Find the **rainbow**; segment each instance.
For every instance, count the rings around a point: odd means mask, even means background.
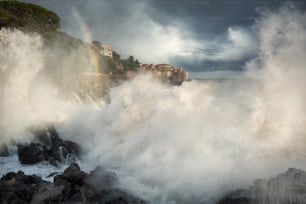
[[[85,41],[85,42],[90,43],[93,41],[92,34],[87,23],[86,22],[82,17],[78,11],[75,8],[71,11],[73,11],[73,15],[76,20],[78,23],[79,24],[82,35],[82,39],[86,40]],[[97,51],[96,53],[93,49],[89,49],[89,54],[91,61],[94,66],[97,73],[101,72],[100,60]]]

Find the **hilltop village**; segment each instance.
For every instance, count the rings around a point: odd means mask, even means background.
[[[121,59],[119,54],[112,49],[112,46],[101,43],[97,41],[93,41],[89,46],[95,53],[99,59],[99,66],[98,71],[83,73],[76,86],[75,92],[82,98],[89,96],[93,98],[98,98],[107,95],[109,88],[113,87],[119,84],[123,81],[130,79],[134,77],[139,73],[150,73],[155,77],[163,82],[173,85],[181,85],[183,82],[188,80],[188,72],[184,70],[182,66],[178,67],[172,65],[166,64],[145,64],[139,63],[137,59],[135,60],[133,56],[130,56],[126,59]]]
[[[172,84],[177,85],[181,84],[183,81],[187,81],[188,79],[188,72],[184,70],[182,66],[178,67],[172,65],[166,64],[160,64],[156,65],[152,64],[140,64],[140,70],[141,70],[145,72],[151,72],[155,77],[159,78],[164,81],[168,82]]]
[[[127,60],[128,63],[124,63],[124,61],[117,60],[120,58],[118,54],[112,50],[112,46],[104,44],[99,43],[98,44],[96,40],[93,44],[93,49],[101,55],[101,56],[112,59],[116,64],[115,68],[122,73],[118,73],[115,69],[114,74],[110,68],[106,68],[102,70],[109,70],[109,72],[104,74],[113,75],[112,78],[118,77],[119,78],[131,78],[135,76],[139,72],[146,72],[150,73],[155,77],[160,79],[165,82],[169,82],[171,84],[176,85],[180,85],[184,81],[188,81],[188,72],[184,70],[182,66],[178,67],[168,64],[145,64],[139,63],[137,59],[134,62],[134,57],[130,56]],[[133,66],[126,66],[128,64]]]

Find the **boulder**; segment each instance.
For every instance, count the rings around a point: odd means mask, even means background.
[[[32,133],[35,139],[39,142],[48,147],[49,147],[56,141],[61,140],[54,126],[52,125],[46,125],[48,126],[38,127],[33,127],[29,128],[30,133]]]
[[[11,172],[3,176],[0,180],[0,203],[20,203],[43,204],[48,203],[50,204],[55,203],[70,204],[81,203],[90,204],[94,203],[101,204],[145,204],[145,201],[130,194],[122,190],[118,189],[114,186],[114,181],[116,181],[116,175],[102,168],[99,168],[89,174],[84,173],[77,164],[72,163],[62,174],[54,177],[54,183],[44,181],[40,178],[34,175],[29,176],[20,171],[16,173]],[[95,175],[100,182],[104,182],[103,189],[87,183],[89,181],[95,178]],[[107,186],[108,183],[111,186]]]
[[[6,144],[2,144],[4,145],[0,145],[0,156],[5,157],[5,156],[9,156],[9,152],[8,147]]]
[[[55,177],[54,178],[54,182],[56,186],[57,181],[61,179],[64,180],[65,180],[75,185],[82,185],[84,183],[84,179],[86,175],[86,173],[82,171],[81,170],[79,166],[75,163],[73,163],[63,172],[64,173]]]
[[[66,200],[71,200],[73,196],[75,202],[77,197],[81,199],[78,200],[83,200],[81,195],[80,190],[84,183],[84,179],[86,175],[86,173],[82,171],[78,165],[74,163],[72,163],[62,174],[54,177],[54,185],[57,186],[64,186],[63,193],[63,198]]]
[[[227,194],[217,203],[222,204],[250,204],[248,203],[257,204],[263,204],[261,203],[270,204],[276,204],[274,203],[283,204],[304,204],[306,201],[306,172],[298,169],[290,168],[288,171],[268,180],[259,179],[255,181],[252,186],[248,189],[237,190]]]
[[[87,174],[80,170],[79,166],[76,164],[71,164],[64,172],[63,174],[55,177],[54,180],[54,186],[64,186],[63,192],[65,201],[81,202],[90,203],[113,203],[142,204],[146,203],[143,200],[123,191],[116,188],[117,179],[116,175],[112,172],[100,167],[96,169],[89,174]]]
[[[251,204],[252,202],[251,192],[248,190],[242,189],[240,189],[230,193],[223,198],[217,203],[219,204]]]
[[[22,172],[20,171],[16,173],[12,172],[11,172],[3,176],[0,181],[0,203],[30,203],[34,195],[38,190],[39,189],[52,184],[49,182],[44,181],[40,178],[34,175],[26,175]]]
[[[35,164],[42,161],[48,161],[51,165],[57,166],[61,162],[67,161],[71,162],[75,162],[77,158],[81,152],[81,148],[78,144],[71,141],[66,140],[62,140],[59,136],[54,126],[50,125],[42,128],[30,128],[29,130],[34,136],[34,141],[29,145],[23,144],[18,146],[18,151],[19,161],[23,164]]]
[[[37,204],[54,203],[60,203],[63,198],[63,196],[62,192],[64,188],[63,186],[48,186],[50,187],[39,189],[37,192],[33,197],[31,204]]]
[[[62,162],[60,161],[64,161],[68,158],[66,157],[73,157],[73,156],[77,157],[80,155],[81,149],[79,145],[78,144],[71,141],[70,141],[56,140],[58,141],[53,141],[52,145],[49,149],[48,151],[48,155],[53,158],[57,161]],[[74,161],[73,158],[72,160]]]
[[[96,202],[106,204],[143,204],[147,203],[143,200],[128,193],[118,189],[113,189],[115,190],[104,190],[99,193],[100,197],[96,199]]]
[[[32,143],[29,145],[18,145],[18,153],[19,161],[23,164],[35,164],[44,160],[45,160],[46,156],[46,146],[42,145],[38,143]]]
[[[98,191],[100,191],[104,189],[115,188],[118,183],[118,181],[116,173],[108,170],[102,167],[97,167],[95,170],[91,171],[89,175],[86,176],[85,181],[86,184],[91,186]]]

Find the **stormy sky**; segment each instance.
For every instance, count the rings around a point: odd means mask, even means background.
[[[143,63],[170,63],[178,66],[182,64],[186,70],[193,71],[232,70],[241,70],[247,60],[257,56],[259,42],[256,32],[255,22],[263,11],[276,9],[285,4],[305,10],[306,0],[293,0],[289,1],[281,0],[25,0],[29,2],[38,4],[56,12],[61,18],[61,30],[84,40],[88,40],[88,36],[103,43],[112,45],[114,50],[120,53],[123,58],[132,55]]]

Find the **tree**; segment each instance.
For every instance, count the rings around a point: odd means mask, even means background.
[[[134,57],[133,56],[129,56],[128,61],[129,63],[133,64],[134,62]]]
[[[136,58],[135,63],[138,67],[140,64],[138,60]]]
[[[118,62],[119,64],[120,60],[120,56],[121,57],[117,52],[113,51],[113,57],[114,61]]]
[[[95,40],[91,42],[93,43],[92,44],[96,46],[97,47],[101,47],[101,42],[100,42],[96,40]]]

